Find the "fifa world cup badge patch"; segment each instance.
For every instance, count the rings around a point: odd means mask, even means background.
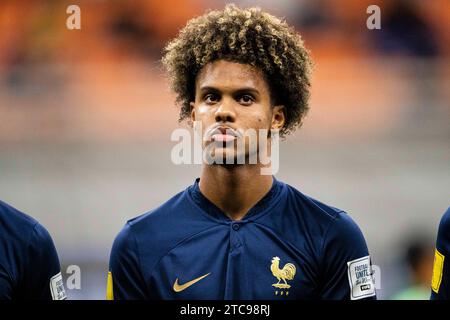
[[[64,300],[67,298],[66,295],[63,283],[63,279],[60,271],[59,273],[53,276],[50,280],[50,290],[52,297],[53,300]]]
[[[348,268],[348,276],[350,288],[350,294],[351,300],[356,300],[368,297],[375,296],[375,287],[372,275],[372,270],[370,262],[370,256],[366,256],[352,261],[347,262]]]
[[[431,286],[433,291],[437,294],[439,292],[439,288],[442,280],[442,276],[444,263],[445,256],[443,255],[436,249],[435,252],[434,262],[432,278]]]

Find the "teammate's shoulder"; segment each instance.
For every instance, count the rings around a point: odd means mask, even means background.
[[[442,217],[440,221],[440,228],[447,230],[450,230],[450,207],[449,207]]]

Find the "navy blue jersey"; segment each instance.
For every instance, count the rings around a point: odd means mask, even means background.
[[[65,299],[65,294],[60,269],[59,261],[55,247],[51,238],[47,230],[31,217],[22,213],[3,202],[0,201],[0,300],[33,299],[43,300],[60,299]]]
[[[440,222],[437,238],[433,271],[431,287],[432,288],[431,295],[431,300],[450,300],[450,261],[449,263],[450,255],[450,209],[449,207]]]
[[[294,188],[275,179],[270,190],[240,221],[232,221],[199,191],[199,179],[191,186],[154,210],[129,221],[115,239],[111,252],[107,294],[107,299],[317,299],[352,299],[375,298],[375,290],[372,278],[370,257],[364,238],[359,228],[345,212],[325,205],[301,193]]]

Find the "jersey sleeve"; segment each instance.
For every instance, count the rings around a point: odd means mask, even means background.
[[[147,293],[146,285],[141,273],[139,259],[139,254],[135,237],[132,233],[131,226],[126,224],[114,241],[110,257],[109,269],[107,287],[107,300],[126,300],[147,299],[146,291]]]
[[[13,299],[13,281],[11,277],[4,267],[3,268],[0,264],[0,300],[9,300]]]
[[[449,207],[441,220],[439,225],[436,245],[432,279],[431,284],[431,300],[450,300],[450,225],[450,209]]]
[[[373,279],[371,261],[365,240],[361,231],[354,221],[346,214],[346,213],[342,212],[338,215],[335,221],[331,222],[323,243],[321,259],[322,263],[321,267],[322,273],[320,298],[327,300],[345,300],[376,299],[375,285]]]
[[[52,300],[65,300],[66,298],[58,255],[52,239],[49,233],[44,227],[37,223],[33,228],[28,249],[28,265],[26,269],[26,274],[24,278],[25,296],[26,299]]]

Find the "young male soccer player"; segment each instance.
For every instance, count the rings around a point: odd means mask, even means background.
[[[107,299],[352,299],[375,298],[369,254],[362,232],[346,213],[317,201],[269,175],[261,175],[262,164],[221,164],[217,162],[202,165],[201,175],[193,184],[157,208],[128,222],[116,238],[111,252],[107,291]],[[234,141],[244,139],[246,160],[250,154],[249,140],[240,133],[250,130],[279,130],[281,134],[287,134],[298,126],[306,112],[309,93],[311,61],[300,36],[283,21],[256,8],[244,10],[228,4],[222,11],[212,11],[189,22],[176,39],[168,44],[163,62],[171,77],[172,85],[181,105],[181,119],[187,118],[200,122],[205,130],[204,149],[209,148],[217,159],[225,158],[231,154],[236,158],[239,154]]]
[[[450,259],[450,209],[449,207],[441,220],[439,226],[436,244],[435,255],[431,288],[432,288],[431,295],[431,300],[450,300],[450,263],[448,259]]]
[[[22,213],[0,200],[0,300],[19,300],[23,299],[30,300],[64,300],[66,296],[63,284],[58,256],[51,237],[45,228],[32,218]]]

